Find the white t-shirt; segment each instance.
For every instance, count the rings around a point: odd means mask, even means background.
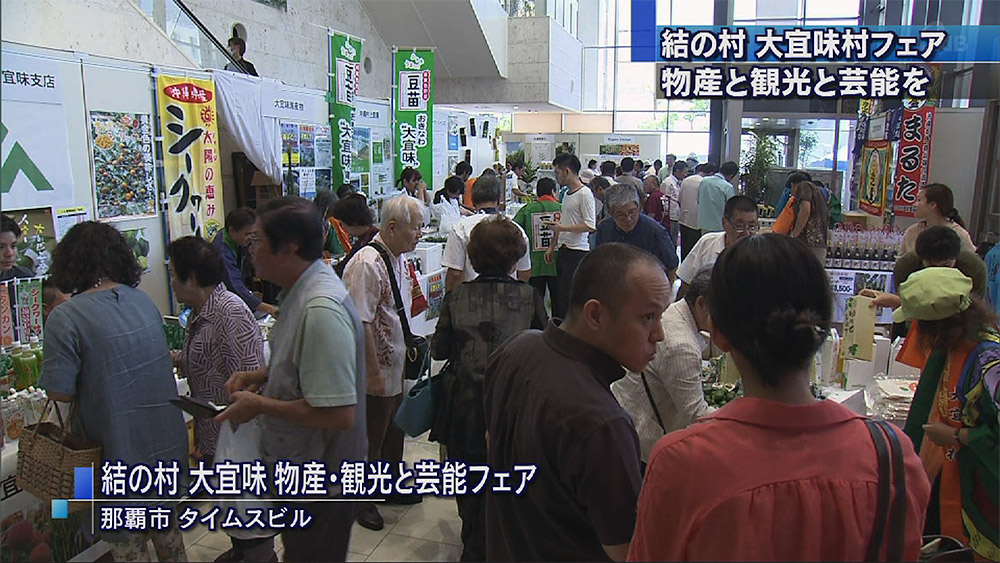
[[[697,174],[694,174],[682,180],[680,194],[680,209],[679,220],[680,224],[693,229],[699,228],[698,223],[698,196],[700,185],[703,177]]]
[[[493,216],[486,213],[479,213],[462,219],[454,225],[449,235],[443,254],[441,264],[446,268],[464,271],[463,281],[470,281],[479,276],[469,261],[466,248],[473,229],[479,222]],[[528,238],[521,227],[516,225],[524,238],[526,251],[515,265],[515,271],[522,271],[531,270],[530,255],[528,251],[531,247]],[[515,277],[515,272],[511,272],[511,277]]]
[[[562,213],[560,223],[565,226],[584,224],[591,229],[596,229],[596,210],[595,199],[592,192],[586,185],[576,191],[565,195],[562,204]],[[588,232],[573,233],[567,232],[559,232],[559,245],[575,250],[589,251]]]
[[[725,231],[704,234],[698,241],[678,268],[677,275],[684,283],[690,283],[697,273],[704,267],[714,264],[719,255],[725,248]]]

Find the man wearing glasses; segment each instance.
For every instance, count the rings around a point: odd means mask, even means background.
[[[683,298],[692,279],[704,267],[713,265],[721,251],[743,238],[755,234],[758,230],[758,208],[753,199],[744,195],[735,195],[726,200],[722,219],[723,231],[719,232],[706,233],[701,237],[681,264],[677,271],[682,283],[678,291],[677,300]]]
[[[595,240],[595,248],[603,244],[616,242],[629,244],[645,250],[657,258],[662,264],[672,284],[678,263],[674,242],[665,227],[647,215],[640,213],[638,195],[630,184],[617,184],[605,191],[604,202],[609,216],[597,226]]]

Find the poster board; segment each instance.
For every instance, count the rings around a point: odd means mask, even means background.
[[[89,140],[91,136],[90,125],[90,112],[105,112],[148,115],[155,119],[155,102],[151,88],[150,66],[146,65],[132,64],[115,61],[113,66],[106,64],[83,64],[87,111],[86,115],[81,114],[84,139]],[[158,206],[156,212],[150,215],[117,219],[112,224],[122,232],[142,230],[149,244],[145,254],[146,269],[141,278],[139,289],[148,294],[163,314],[170,314],[170,294],[165,251],[166,234],[164,228],[162,208]],[[89,218],[95,218],[93,211],[97,204],[93,178],[94,147],[90,145],[87,161],[86,199],[77,198],[76,204],[87,208]],[[188,73],[193,77],[203,78],[209,75],[201,73]],[[158,179],[156,185],[158,190],[162,190]],[[74,220],[66,222],[71,226]]]
[[[355,135],[357,141],[359,131],[368,144],[367,151],[361,150],[359,145],[355,155],[358,160],[351,165],[360,172],[351,180],[372,199],[381,198],[388,194],[394,194],[393,176],[394,162],[391,121],[391,106],[389,100],[367,99],[369,98],[355,98],[356,109],[355,114]]]

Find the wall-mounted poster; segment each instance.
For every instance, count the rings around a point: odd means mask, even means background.
[[[562,154],[576,154],[576,142],[563,142],[555,147],[555,157],[558,157]]]
[[[287,167],[290,164],[294,166],[298,166],[301,158],[299,151],[299,126],[295,123],[289,123],[281,122],[282,148],[282,165]]]
[[[315,166],[318,168],[332,168],[332,145],[331,130],[328,125],[320,125],[315,128],[314,150],[315,154]]]
[[[448,127],[447,131],[448,143],[448,150],[453,151],[459,150],[460,134],[457,115],[452,114],[448,114]]]
[[[155,176],[150,115],[144,114],[98,111],[91,111],[90,115],[91,137],[93,151],[97,220],[120,220],[155,216],[157,198],[154,180]]]
[[[885,205],[885,191],[887,182],[889,165],[888,158],[888,151],[890,143],[886,141],[867,141],[864,146],[862,153],[862,161],[860,191],[859,196],[859,206],[863,211],[876,216],[881,216]]]
[[[149,271],[149,264],[148,257],[150,248],[150,244],[147,236],[146,227],[122,230],[121,232],[127,243],[132,250],[142,271],[145,273]]]
[[[52,208],[48,207],[11,211],[4,210],[21,228],[22,236],[18,243],[18,256],[17,265],[27,268],[39,276],[46,275],[51,264],[53,252],[57,243],[55,224]]]
[[[69,138],[67,132],[66,112],[62,103],[64,78],[59,71],[60,64],[49,59],[4,52],[2,62],[4,80],[0,105],[0,139],[2,146],[3,165],[0,171],[0,198],[4,210],[52,206],[63,207],[73,205],[73,180],[70,162]],[[68,84],[73,82],[67,77]]]
[[[600,157],[618,158],[627,156],[634,157],[638,157],[640,153],[640,145],[637,143],[621,143],[619,144],[600,144],[599,149]]]
[[[313,125],[301,124],[299,127],[299,148],[300,158],[299,165],[303,167],[311,167],[315,166],[314,138],[315,128]]]
[[[360,127],[355,127],[354,132],[354,141],[352,149],[352,158],[351,169],[352,173],[365,173],[370,171],[371,167],[371,129]]]

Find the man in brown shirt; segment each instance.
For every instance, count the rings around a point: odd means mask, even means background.
[[[625,375],[623,367],[640,373],[655,356],[656,343],[664,339],[659,319],[671,300],[671,286],[658,259],[632,245],[609,243],[595,249],[580,264],[573,281],[567,318],[560,326],[550,322],[544,331],[531,330],[514,337],[496,352],[486,371],[484,404],[488,433],[488,462],[493,469],[523,464],[537,464],[536,477],[521,495],[487,494],[487,559],[491,561],[568,560],[625,560],[636,519],[636,505],[641,484],[638,440],[632,421],[613,396],[609,385]]]

